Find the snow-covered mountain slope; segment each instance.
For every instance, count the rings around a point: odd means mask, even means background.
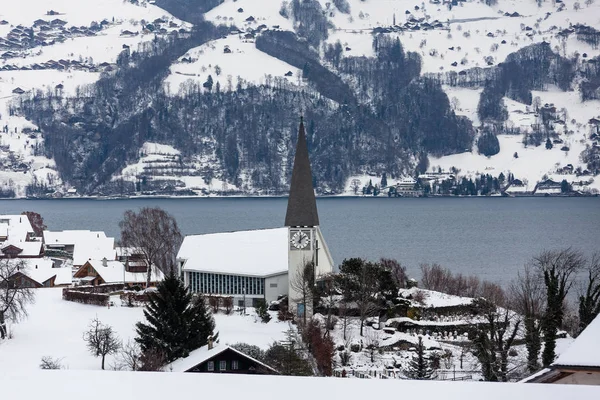
[[[420,56],[420,74],[441,81],[454,112],[469,119],[476,128],[481,126],[477,110],[485,79],[468,87],[457,86],[449,82],[460,73],[478,68],[485,72],[505,61],[514,52],[536,43],[548,43],[554,53],[574,62],[578,71],[584,61],[600,56],[600,46],[580,38],[573,28],[582,25],[600,29],[600,1],[456,0],[226,0],[205,14],[205,19],[216,25],[230,26],[229,33],[200,46],[191,48],[171,65],[162,85],[172,99],[194,92],[231,92],[250,85],[271,87],[284,86],[289,90],[322,89],[305,76],[308,61],[264,52],[257,48],[256,40],[267,31],[295,31],[302,43],[308,43],[318,62],[338,76],[354,91],[361,91],[360,78],[345,71],[327,55],[328,49],[337,45],[342,59],[377,56],[372,42],[376,34],[398,39],[406,52],[414,52]],[[191,24],[177,19],[151,1],[117,0],[21,0],[0,10],[0,128],[7,126],[1,138],[3,190],[13,187],[18,197],[27,194],[24,188],[35,180],[65,193],[67,187],[54,170],[54,161],[41,156],[45,137],[33,122],[12,115],[9,109],[22,95],[26,98],[38,89],[56,96],[89,96],[80,86],[96,82],[102,74],[113,74],[121,52],[135,52],[141,44],[149,44],[157,34],[165,37],[174,32],[186,33],[192,29]],[[481,174],[512,174],[532,187],[545,177],[577,183],[585,180],[585,190],[600,190],[600,180],[586,174],[565,174],[565,165],[585,172],[586,164],[581,158],[581,152],[593,145],[591,119],[600,117],[600,100],[582,101],[578,91],[581,78],[579,71],[566,92],[551,85],[531,93],[538,106],[523,104],[505,96],[503,100],[509,114],[498,137],[500,152],[490,157],[479,154],[477,144],[478,132],[472,148],[458,154],[436,157],[430,154],[428,158],[430,168],[458,171],[458,176],[475,177]],[[236,180],[224,175],[223,145],[209,135],[202,154],[179,156],[183,149],[153,147],[151,139],[138,150],[138,157],[112,175],[112,181],[137,182],[150,173],[155,180],[181,189],[184,193],[202,195],[229,190],[262,193],[245,183],[252,174],[255,182],[263,170],[241,170]],[[555,110],[553,147],[525,145],[524,140],[542,118],[536,108],[546,105]],[[383,160],[353,171],[347,179],[345,194],[353,194],[356,178],[365,186],[367,177],[381,177]],[[416,164],[420,150],[410,149],[397,157]],[[365,105],[371,106],[367,90],[356,97]],[[397,171],[393,179],[402,180]],[[179,164],[172,165],[174,156]]]
[[[139,45],[152,40],[156,34],[166,35],[175,30],[191,30],[191,24],[178,20],[164,10],[145,1],[135,4],[121,0],[83,1],[75,0],[21,0],[3,3],[0,9],[0,132],[0,189],[5,193],[22,197],[27,195],[26,187],[31,184],[48,185],[48,191],[67,191],[54,167],[54,161],[43,156],[44,139],[33,122],[11,114],[10,104],[38,90],[60,96],[75,96],[83,86],[92,84],[98,80],[102,72],[109,72],[114,69],[118,56],[124,49],[137,50]]]

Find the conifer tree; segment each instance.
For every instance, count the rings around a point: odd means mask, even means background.
[[[144,312],[147,323],[137,322],[136,329],[138,337],[134,340],[139,343],[143,352],[152,351],[158,351],[163,352],[167,363],[179,358],[188,356],[189,352],[207,344],[209,336],[213,334],[215,326],[214,320],[202,297],[194,298],[186,289],[182,281],[172,273],[157,285],[157,292],[149,294],[149,299]]]
[[[382,175],[382,176],[380,184],[381,188],[387,187],[387,177],[385,171]]]
[[[432,379],[433,373],[433,369],[432,369],[428,358],[425,354],[425,347],[422,340],[422,336],[419,336],[418,343],[416,348],[417,352],[411,361],[408,368],[405,372],[406,376],[410,379],[421,380],[428,380]]]

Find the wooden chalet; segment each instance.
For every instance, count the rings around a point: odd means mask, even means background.
[[[111,260],[110,261],[105,258],[101,260],[89,260],[77,270],[73,277],[83,283],[96,286],[107,283],[120,283],[130,286],[137,286],[146,287],[147,269],[144,264],[143,269],[140,265],[130,266],[119,261]],[[162,280],[165,276],[158,270],[151,272],[151,286]]]
[[[213,373],[268,375],[278,375],[279,372],[262,362],[253,358],[242,352],[229,346],[223,346],[209,342],[209,344],[191,352],[189,356],[184,358],[179,359],[168,365],[164,370],[175,372]]]

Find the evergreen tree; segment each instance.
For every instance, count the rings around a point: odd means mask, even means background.
[[[382,188],[388,187],[387,186],[387,177],[385,171],[382,175],[380,186]]]
[[[213,334],[215,326],[214,320],[207,307],[203,298],[199,297],[195,298],[187,291],[183,283],[173,273],[157,285],[157,292],[150,293],[144,313],[147,323],[137,322],[136,329],[138,337],[134,340],[139,343],[143,352],[152,351],[159,351],[165,354],[166,362],[170,362],[178,358],[188,356],[189,352],[207,344],[209,336]]]
[[[498,139],[494,133],[487,131],[489,132],[484,132],[477,142],[479,154],[482,154],[488,157],[500,153],[500,145]]]
[[[545,146],[548,150],[553,148],[553,145],[549,138],[547,138]]]
[[[406,376],[411,379],[420,380],[428,380],[432,379],[433,373],[433,369],[432,369],[428,358],[425,354],[425,347],[422,340],[422,336],[419,336],[418,343],[416,348],[417,352],[411,361],[408,368],[405,372]]]

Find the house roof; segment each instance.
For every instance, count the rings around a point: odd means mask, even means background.
[[[56,276],[54,283],[56,285],[70,285],[72,282],[72,269],[69,267],[57,268],[53,268],[53,261],[48,258],[40,258],[36,259],[15,259],[10,262],[17,262],[21,261],[25,263],[25,268],[20,271],[25,275],[42,285],[45,282],[55,276]]]
[[[22,250],[19,254],[19,257],[33,257],[40,256],[42,249],[42,241],[27,241],[17,242],[12,240],[8,240],[2,244],[1,250],[3,253],[5,249],[11,246],[19,248]]]
[[[319,226],[319,221],[313,185],[312,176],[305,131],[303,120],[301,120],[299,130],[291,181],[285,221],[285,226]]]
[[[0,215],[0,235],[6,236],[14,243],[23,241],[26,241],[27,233],[34,232],[28,217],[25,215]]]
[[[165,371],[174,372],[186,372],[198,365],[223,352],[229,349],[230,350],[256,363],[273,372],[278,373],[276,370],[260,361],[255,359],[240,351],[227,345],[221,345],[216,342],[212,349],[208,349],[208,345],[199,348],[191,352],[188,357],[178,359],[169,364],[165,367]]]
[[[121,398],[132,398],[139,397],[140,388],[150,388],[144,392],[144,400],[160,400],[174,397],[174,393],[197,393],[199,388],[209,396],[216,396],[227,399],[262,400],[277,400],[284,396],[286,400],[296,400],[328,398],[369,399],[376,393],[390,394],[402,393],[403,397],[428,399],[441,398],[445,400],[478,400],[535,399],[554,400],[599,398],[600,387],[588,385],[553,385],[483,382],[418,381],[390,379],[336,379],[321,377],[293,377],[273,375],[213,374],[158,373],[150,372],[73,370],[23,371],[14,369],[0,376],[3,398],[42,398],[48,396],[48,388],[52,387],[52,397],[63,400],[79,400],[84,392],[87,400],[104,400],[118,393]],[[23,388],[27,388],[27,396],[23,394]]]
[[[80,266],[90,259],[101,259],[106,258],[113,261],[116,257],[116,252],[114,246],[114,238],[108,237],[101,231],[77,230],[69,230],[65,231],[44,231],[44,239],[46,246],[55,246],[74,245],[73,256],[73,265]]]
[[[119,261],[107,260],[105,267],[102,260],[93,259],[87,261],[101,277],[106,283],[146,283],[147,272],[132,272],[126,271],[123,263]],[[160,270],[154,269],[151,274],[151,282],[157,282],[163,280],[164,276]],[[85,265],[80,268],[80,271]]]
[[[599,343],[600,337],[600,315],[594,319],[574,341],[557,359],[552,365],[552,367],[566,366],[575,367],[591,367],[600,368],[600,347]]]
[[[262,277],[287,272],[288,268],[288,228],[275,228],[273,229],[253,230],[211,234],[186,236],[178,253],[177,259],[185,260],[183,270],[237,275],[258,276]]]

